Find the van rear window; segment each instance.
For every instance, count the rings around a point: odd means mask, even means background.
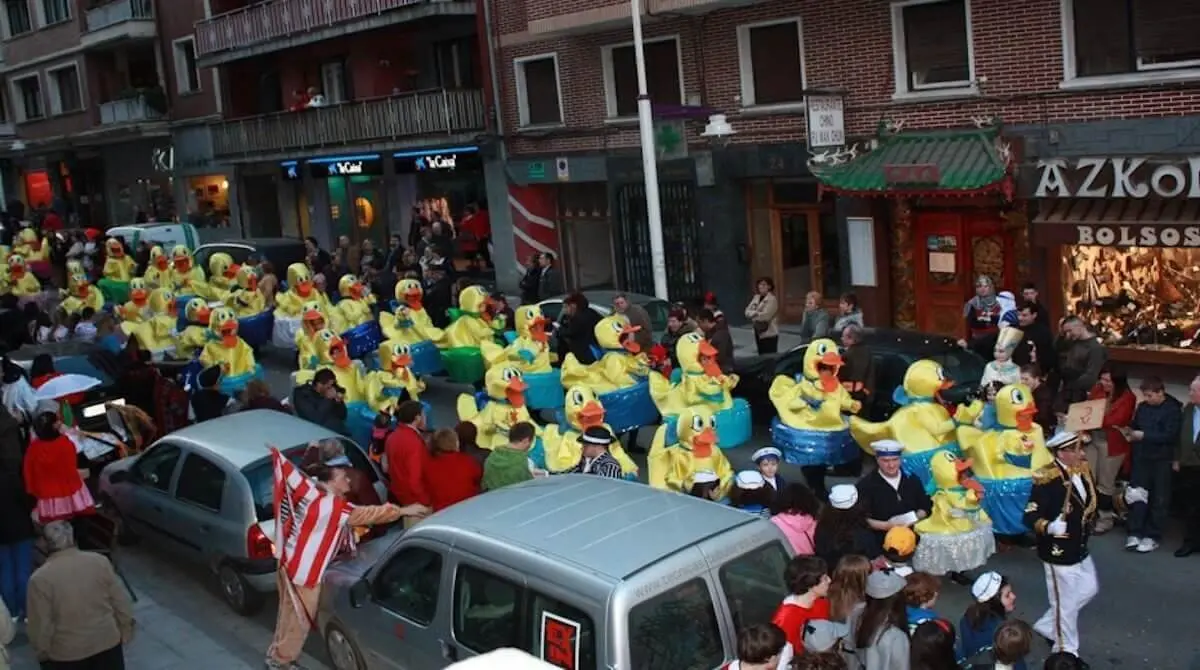
[[[719,570],[720,583],[730,609],[736,631],[740,631],[742,627],[771,620],[775,610],[786,596],[787,592],[784,574],[790,558],[781,542],[772,541],[726,562]]]
[[[629,615],[630,654],[633,670],[709,670],[721,666],[725,660],[721,634],[711,594],[705,581],[698,577],[633,607]]]

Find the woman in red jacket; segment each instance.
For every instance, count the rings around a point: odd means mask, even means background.
[[[1099,517],[1096,522],[1094,533],[1100,535],[1112,529],[1115,518],[1113,499],[1118,475],[1127,468],[1131,445],[1118,429],[1128,426],[1133,417],[1137,402],[1135,394],[1130,390],[1125,373],[1105,366],[1100,375],[1098,382],[1089,395],[1089,399],[1106,399],[1106,407],[1102,427],[1090,432],[1090,442],[1087,446],[1087,459],[1091,465],[1098,494]]]
[[[483,471],[476,459],[460,450],[458,436],[454,430],[442,429],[435,432],[431,440],[432,458],[425,470],[425,486],[432,500],[432,508],[437,511],[478,494]]]
[[[43,525],[52,521],[69,519],[84,514],[95,513],[94,501],[79,470],[87,467],[86,461],[81,463],[75,444],[61,431],[62,423],[56,411],[40,405],[32,423],[33,436],[23,462],[23,475],[26,491],[36,499],[36,515],[38,523]]]

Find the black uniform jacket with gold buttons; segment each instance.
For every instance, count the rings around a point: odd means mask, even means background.
[[[1078,470],[1087,496],[1081,496],[1066,467],[1056,461],[1033,473],[1033,486],[1024,514],[1024,523],[1036,533],[1038,557],[1044,562],[1059,565],[1073,565],[1085,559],[1088,555],[1087,545],[1095,518],[1097,495],[1093,479],[1086,464],[1079,466]],[[1049,524],[1060,518],[1066,522],[1066,532],[1061,536],[1051,536],[1048,531]]]

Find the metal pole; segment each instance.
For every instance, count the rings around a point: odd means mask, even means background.
[[[641,0],[631,0],[631,8],[638,89],[637,107],[645,186],[645,197],[647,208],[647,222],[650,237],[655,297],[664,300],[668,300],[668,292],[658,179],[656,150],[653,128],[652,110],[648,90],[641,18]]]

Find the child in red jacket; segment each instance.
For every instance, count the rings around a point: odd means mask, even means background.
[[[771,622],[781,629],[795,654],[799,655],[803,653],[803,640],[805,625],[812,620],[826,620],[829,616],[829,604],[827,596],[831,581],[827,564],[823,559],[813,556],[797,556],[792,558],[785,571],[784,580],[791,594],[785,598],[774,614]]]
[[[482,468],[474,457],[459,450],[459,440],[456,432],[448,429],[442,429],[435,432],[431,440],[432,458],[425,470],[425,486],[432,500],[432,508],[437,511],[478,494],[483,473]]]

